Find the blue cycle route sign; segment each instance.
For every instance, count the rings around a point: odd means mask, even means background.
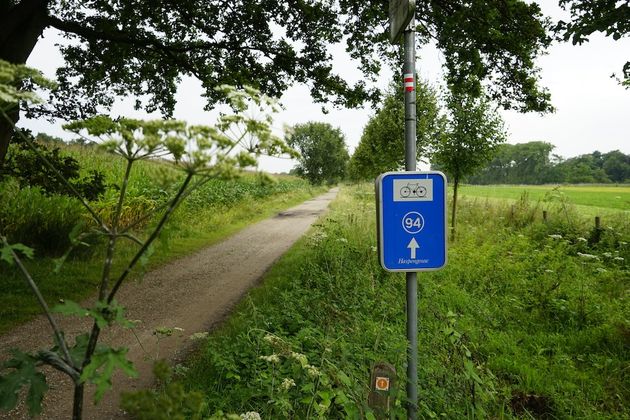
[[[436,270],[445,266],[447,261],[446,186],[446,178],[443,173],[434,171],[424,172],[388,172],[380,175],[376,180],[377,218],[377,229],[380,263],[385,270],[396,272],[411,272]]]

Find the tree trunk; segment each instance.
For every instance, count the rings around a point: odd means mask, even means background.
[[[29,56],[48,23],[48,13],[47,9],[49,0],[24,0],[13,6],[7,6],[6,3],[0,7],[0,59],[15,64],[24,64]],[[9,113],[14,124],[9,123],[5,118],[0,118],[0,168],[4,161],[13,132],[13,127],[19,118],[19,108]]]
[[[456,225],[456,218],[457,200],[459,181],[459,177],[454,177],[454,190],[452,207],[451,222],[451,234],[450,241],[453,242],[455,241]]]

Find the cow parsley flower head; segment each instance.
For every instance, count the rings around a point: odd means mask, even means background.
[[[265,341],[269,343],[269,344],[276,345],[280,343],[281,341],[282,340],[278,337],[272,334],[266,334],[263,339]]]
[[[302,367],[304,367],[308,366],[308,361],[307,357],[303,354],[295,352],[291,352],[290,355],[292,358],[299,362]]]
[[[264,355],[259,357],[260,359],[270,363],[279,363],[280,361],[280,359],[277,354],[274,354],[266,356]]]
[[[597,260],[600,258],[597,256],[592,254],[582,253],[578,252],[577,255],[582,258],[586,260]]]
[[[321,373],[320,372],[317,368],[311,365],[307,365],[306,364],[305,369],[308,375],[314,378],[320,376]]]
[[[290,378],[284,378],[282,382],[281,387],[286,390],[288,390],[291,388],[296,386],[296,384],[294,380]]]

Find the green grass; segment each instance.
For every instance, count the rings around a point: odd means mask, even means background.
[[[630,306],[628,288],[630,277],[630,224],[627,217],[610,221],[610,227],[596,233],[569,205],[552,206],[548,224],[531,216],[539,210],[535,203],[521,200],[513,210],[506,204],[479,203],[464,197],[460,206],[460,233],[457,241],[450,245],[448,266],[441,271],[419,274],[419,368],[420,418],[602,418],[619,419],[630,418],[628,373],[630,356]],[[405,276],[383,272],[376,259],[372,186],[343,189],[327,217],[293,248],[268,274],[263,284],[242,301],[232,318],[209,339],[182,370],[187,388],[205,393],[208,413],[242,413],[255,410],[265,418],[369,418],[371,414],[366,405],[371,365],[382,360],[392,363],[401,377],[392,401],[395,418],[404,418],[405,332]]]
[[[133,276],[136,280],[143,272],[218,241],[246,226],[323,192],[326,188],[312,187],[305,181],[294,177],[280,176],[273,183],[262,183],[256,174],[245,174],[241,179],[228,181],[212,180],[193,192],[176,211],[160,236],[148,264],[137,269]],[[78,248],[69,258],[58,273],[53,272],[56,262],[54,258],[41,254],[33,261],[25,263],[51,306],[61,299],[80,300],[94,293],[99,282],[104,257],[102,240],[92,237],[90,249]],[[123,222],[129,222],[162,204],[179,185],[181,175],[165,163],[142,161],[132,176],[122,218]],[[0,261],[0,334],[42,313],[36,300],[17,269]],[[110,185],[117,182],[124,170],[122,160],[103,155],[95,149],[71,148],[70,150],[81,163],[84,170],[98,169],[104,172]],[[40,206],[32,210],[33,215],[54,215],[60,199],[46,197],[33,190],[17,201],[12,197],[6,197],[5,203],[23,204],[27,198],[31,206]],[[28,231],[39,233],[41,223],[31,215],[15,209],[12,214],[6,214],[6,207],[0,214],[0,221],[8,215],[10,223],[15,222],[18,214],[27,215],[20,219],[22,236],[28,237]],[[135,243],[121,239],[114,262],[114,274],[120,272],[138,249]],[[92,204],[103,219],[109,218],[116,203],[115,189],[110,189],[102,199]],[[133,233],[139,237],[146,237],[150,228],[156,221],[155,216]],[[52,246],[54,257],[64,253],[66,247]],[[53,226],[47,232],[67,236],[68,231],[59,233]],[[75,220],[65,220],[69,230],[80,218]],[[58,215],[59,220],[67,217],[65,213]],[[66,197],[63,202],[72,200]]]
[[[525,186],[503,185],[492,185],[488,186],[470,185],[463,185],[460,190],[462,195],[486,198],[495,198],[516,200],[526,191],[529,195],[530,199],[535,200],[552,201],[560,197],[564,197],[574,204],[587,207],[595,207],[605,209],[630,210],[630,186],[552,186],[548,185],[538,186],[529,185]]]

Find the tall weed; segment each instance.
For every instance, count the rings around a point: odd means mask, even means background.
[[[20,188],[17,181],[10,179],[0,183],[0,231],[12,242],[24,244],[35,249],[37,254],[41,256],[59,256],[71,245],[69,235],[76,225],[85,219],[84,210],[77,200],[68,196],[52,195],[45,194],[39,187],[28,187]]]

